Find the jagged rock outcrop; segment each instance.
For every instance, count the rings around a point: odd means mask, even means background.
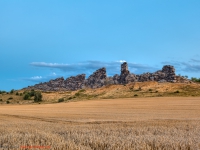
[[[64,87],[68,90],[76,90],[85,88],[85,74],[79,74],[81,75],[73,76],[72,76],[68,78],[64,81],[64,85],[66,85]]]
[[[87,88],[99,88],[106,85],[113,84],[126,84],[132,82],[143,82],[147,81],[168,82],[172,82],[187,83],[191,83],[191,81],[185,78],[180,76],[176,76],[175,72],[175,68],[173,66],[167,65],[163,66],[162,70],[159,70],[153,73],[149,73],[149,72],[138,75],[133,74],[128,70],[128,66],[127,62],[124,62],[121,66],[121,71],[120,75],[117,74],[112,77],[107,77],[106,72],[106,68],[101,68],[96,71],[86,79],[85,78],[85,74],[81,74],[76,76],[72,76],[68,78],[65,81],[63,77],[52,80],[48,82],[46,82],[34,85],[35,86],[30,86],[24,89],[32,89],[46,91],[70,90],[77,90]]]
[[[65,87],[64,82],[64,78],[62,77],[60,78],[56,78],[58,79],[51,80],[48,82],[40,83],[33,86],[29,86],[28,89],[32,89],[46,91],[57,91],[61,88],[64,88]]]
[[[121,64],[121,73],[119,77],[118,78],[118,83],[122,84],[126,84],[132,82],[137,81],[137,76],[134,74],[130,73],[129,69],[128,71],[128,66],[127,62],[123,62],[125,63]]]
[[[91,75],[89,77],[85,82],[86,87],[93,88],[97,88],[101,87],[105,85],[105,82],[107,77],[106,72],[106,68],[102,68],[100,69],[99,69],[96,71]]]
[[[126,78],[130,73],[128,69],[128,65],[127,62],[123,62],[125,63],[121,64],[121,72],[120,76],[119,83],[124,84],[126,84],[127,83]]]
[[[60,90],[58,89],[64,87],[64,78],[62,77],[60,78],[58,78],[54,80],[51,80],[46,84],[54,90]]]
[[[169,65],[166,65],[162,68],[162,72],[165,73],[165,80],[168,82],[176,82],[176,78],[175,69],[174,67]]]
[[[117,74],[115,74],[112,78],[114,84],[120,84],[120,76]]]
[[[187,79],[186,77],[180,76],[176,76],[176,82],[179,83],[194,83],[192,81]]]
[[[173,66],[167,65],[165,66],[163,66],[162,70],[157,71],[153,73],[145,73],[138,76],[139,79],[138,80],[139,82],[150,81],[166,82],[176,82],[176,78],[175,69]]]

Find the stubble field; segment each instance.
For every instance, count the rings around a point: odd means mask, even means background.
[[[153,97],[151,98],[137,98],[115,99],[86,100],[82,101],[64,103],[32,105],[0,105],[0,149],[11,149],[15,150],[24,149],[50,149],[54,150],[79,149],[83,150],[88,149],[102,149],[121,150],[126,149],[145,150],[165,150],[169,149],[186,150],[196,150],[200,149],[200,97]]]

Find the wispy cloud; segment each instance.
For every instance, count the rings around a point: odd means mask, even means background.
[[[42,82],[47,81],[53,78],[59,77],[59,75],[58,75],[54,72],[50,73],[49,75],[43,76],[37,76],[22,78],[22,80],[24,80],[34,82]]]
[[[109,62],[95,61],[87,61],[79,63],[73,64],[55,63],[37,62],[32,62],[30,65],[37,67],[41,67],[57,69],[61,70],[71,75],[76,75],[82,73],[86,73],[84,74],[89,75],[91,74],[96,70],[100,68],[105,67],[109,76],[116,74],[120,74],[120,68],[122,63],[127,61],[123,60],[120,60],[118,61]],[[152,67],[144,64],[134,63],[128,63],[129,69],[132,73],[138,74],[146,72],[153,72],[161,68],[158,68]]]
[[[165,65],[166,64],[168,64],[173,65],[178,71],[187,72],[185,73],[194,72],[199,73],[200,71],[200,60],[196,59],[193,59],[193,58],[189,60],[184,62],[182,61],[166,61],[161,63]]]
[[[33,80],[38,80],[42,79],[42,76],[35,76],[30,78]]]
[[[184,66],[183,71],[188,72],[196,72],[197,73],[198,72],[199,74],[200,70],[200,63],[199,65],[197,64],[183,63]]]
[[[200,63],[200,60],[196,59],[191,59],[190,62],[196,63]]]
[[[123,60],[118,60],[120,61],[116,61],[122,63],[127,61]]]

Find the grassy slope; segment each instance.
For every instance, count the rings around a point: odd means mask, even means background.
[[[109,85],[101,88],[95,89],[90,89],[74,91],[70,91],[48,92],[44,92],[42,93],[43,97],[43,102],[41,103],[54,103],[58,102],[58,99],[63,98],[65,102],[66,101],[72,101],[94,99],[103,99],[122,98],[143,97],[175,97],[179,96],[183,97],[187,97],[191,96],[198,97],[200,96],[200,84],[192,83],[193,84],[175,83],[168,83],[148,82],[139,82],[135,83],[132,83],[124,85]],[[8,100],[10,104],[26,104],[33,103],[33,97],[29,100],[23,100],[23,94],[22,96],[16,95],[17,90],[12,94],[0,94],[0,104],[6,104]],[[18,91],[18,93],[23,93],[23,91]],[[14,99],[8,99],[12,97]]]

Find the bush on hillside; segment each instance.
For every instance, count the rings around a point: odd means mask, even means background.
[[[64,98],[61,98],[57,101],[60,102],[64,102]]]
[[[25,93],[24,97],[22,98],[25,100],[31,99],[30,98],[30,97],[29,93]]]
[[[200,82],[200,78],[197,78],[193,77],[192,76],[191,81],[196,82]]]
[[[13,98],[13,97],[9,97],[8,100],[14,99]]]
[[[35,91],[34,98],[34,102],[38,102],[42,101],[42,96],[41,92],[37,91],[36,93]]]
[[[14,93],[14,89],[13,88],[10,92],[10,94],[13,94]]]

